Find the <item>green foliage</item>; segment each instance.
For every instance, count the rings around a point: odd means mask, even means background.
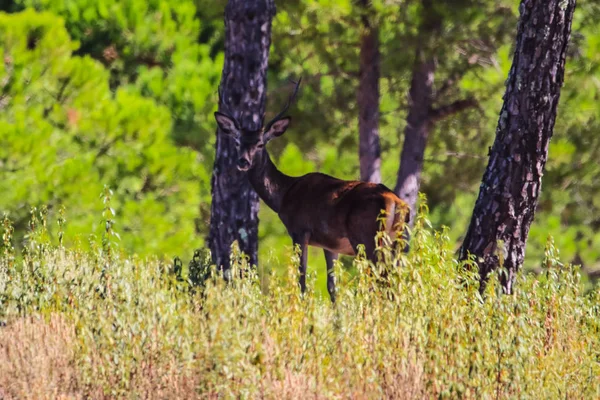
[[[0,200],[0,209],[9,211],[21,236],[30,207],[45,204],[56,213],[61,203],[70,206],[69,223],[62,227],[70,239],[94,226],[103,231],[96,217],[99,204],[96,199],[105,184],[115,192],[112,200],[115,208],[120,210],[118,231],[123,235],[123,248],[145,254],[152,252],[192,251],[196,239],[194,222],[200,200],[198,183],[203,177],[197,157],[191,150],[175,146],[169,134],[172,124],[168,109],[138,94],[130,87],[121,87],[113,93],[109,88],[107,71],[98,63],[88,57],[72,56],[76,46],[63,26],[61,19],[52,14],[27,11],[13,15],[0,14],[0,34],[1,40],[3,111],[0,115],[3,143],[0,153],[0,190],[4,194]],[[49,232],[54,235],[57,229],[53,225]]]
[[[131,84],[139,93],[168,107],[173,121],[172,134],[177,141],[208,154],[207,144],[212,142],[207,136],[214,133],[214,124],[204,117],[215,108],[216,90],[222,63],[222,32],[217,32],[216,25],[224,2],[217,1],[197,7],[196,3],[192,0],[174,2],[165,0],[129,0],[125,1],[109,0],[72,0],[59,2],[48,0],[17,0],[21,5],[51,12],[62,17],[71,38],[81,44],[77,50],[77,55],[87,55],[101,62],[110,73],[110,86],[114,89]]]
[[[76,397],[164,398],[233,397],[257,398],[356,397],[367,398],[556,398],[560,397],[591,398],[599,397],[600,291],[584,292],[578,267],[562,264],[551,242],[547,245],[541,276],[520,274],[517,293],[503,296],[495,274],[481,297],[477,278],[470,265],[456,262],[447,230],[433,231],[425,214],[420,214],[413,235],[412,252],[393,256],[386,247],[380,249],[387,261],[389,282],[383,285],[363,258],[355,261],[356,276],[336,268],[339,279],[338,301],[335,306],[315,293],[315,273],[309,275],[309,293],[301,297],[297,285],[296,258],[289,262],[285,274],[260,277],[246,266],[244,258],[234,253],[233,280],[227,285],[212,269],[201,291],[189,291],[192,283],[159,260],[108,254],[93,246],[90,251],[57,247],[40,241],[15,265],[3,254],[0,259],[0,309],[6,326],[0,329],[0,344],[9,350],[0,354],[0,386],[8,396],[22,397],[36,382],[24,370],[33,354],[48,354],[39,362],[56,367],[53,375],[71,377],[61,385],[41,387],[39,397],[69,393]],[[25,332],[35,328],[45,335],[19,334],[20,342],[13,339],[15,328]],[[44,237],[44,224],[38,219],[32,236]],[[57,364],[56,357],[67,357],[67,361]],[[56,345],[50,353],[43,349]],[[29,351],[18,351],[24,345]],[[62,335],[69,339],[55,340]]]

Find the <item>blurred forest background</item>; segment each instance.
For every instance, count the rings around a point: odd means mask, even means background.
[[[0,5],[0,209],[15,222],[17,240],[25,240],[31,207],[47,206],[52,221],[62,205],[66,210],[65,240],[86,243],[90,232],[101,233],[103,185],[111,187],[121,249],[139,254],[189,259],[195,249],[203,246],[209,229],[210,193],[216,126],[214,120],[224,51],[223,0],[4,0]],[[467,228],[494,135],[511,60],[518,17],[518,0],[443,0],[441,29],[431,38],[436,54],[434,105],[440,106],[464,99],[475,99],[478,105],[436,121],[430,134],[424,162],[421,191],[426,194],[432,223],[437,227],[446,225],[457,249]],[[289,93],[289,79],[304,78],[297,102],[289,111],[294,120],[288,133],[268,147],[280,169],[294,176],[316,170],[347,179],[359,179],[357,92],[362,9],[352,0],[290,0],[277,2],[268,72],[267,118],[278,112]],[[565,78],[538,211],[530,232],[525,268],[538,269],[548,234],[553,236],[564,260],[582,264],[587,272],[600,270],[600,5],[592,0],[580,0],[575,15]],[[378,23],[381,58],[380,102],[381,170],[382,182],[391,188],[395,187],[407,114],[407,95],[410,87],[419,27],[426,12],[416,0],[374,0],[371,18]],[[273,270],[290,259],[291,241],[278,217],[264,205],[260,206],[260,265]],[[319,252],[310,255],[309,264],[324,274],[324,262]]]

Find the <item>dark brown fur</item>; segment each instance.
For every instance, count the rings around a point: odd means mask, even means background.
[[[393,234],[398,228],[398,220],[406,206],[396,195],[383,185],[357,181],[345,181],[320,173],[310,173],[299,178],[283,195],[281,208],[278,214],[291,236],[309,233],[308,244],[326,249],[334,253],[355,256],[357,245],[364,244],[367,256],[374,260],[375,238],[380,226],[378,218],[382,210],[388,215],[394,215],[394,219],[386,224],[387,234]]]

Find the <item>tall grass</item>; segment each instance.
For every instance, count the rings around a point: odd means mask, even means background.
[[[551,242],[541,263],[544,273],[538,276],[520,274],[515,295],[502,295],[495,275],[482,296],[472,266],[456,262],[446,230],[432,231],[423,212],[415,225],[410,253],[392,255],[387,247],[380,249],[388,271],[387,284],[382,284],[376,272],[361,257],[355,261],[356,275],[337,268],[339,296],[335,306],[312,291],[301,297],[297,285],[296,258],[290,260],[288,273],[259,278],[234,248],[232,282],[227,286],[198,252],[188,272],[180,264],[121,255],[111,243],[116,239],[110,223],[104,238],[86,252],[49,243],[44,217],[35,217],[24,253],[16,257],[12,248],[10,221],[4,220],[3,250],[0,260],[0,311],[4,326],[0,328],[0,398],[478,398],[600,398],[600,291],[584,292],[577,267],[562,265]],[[315,274],[309,275],[309,286],[314,290]]]

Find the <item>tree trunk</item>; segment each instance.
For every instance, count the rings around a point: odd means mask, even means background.
[[[412,75],[411,87],[409,93],[409,109],[405,131],[405,137],[401,154],[396,186],[394,190],[398,197],[406,202],[410,208],[410,225],[412,226],[416,212],[416,206],[420,183],[420,178],[423,166],[423,161],[428,137],[432,124],[430,117],[433,99],[433,86],[435,70],[435,61],[430,57],[424,56],[422,51],[418,47]]]
[[[237,119],[243,127],[253,129],[260,128],[265,109],[266,93],[266,77],[268,62],[272,19],[275,14],[274,0],[229,0],[225,10],[225,58],[220,88],[221,92],[219,110]],[[240,250],[249,256],[250,264],[257,264],[259,198],[252,188],[246,176],[235,167],[237,156],[234,143],[231,139],[217,131],[215,160],[211,184],[212,190],[211,221],[208,241],[214,263],[225,271],[225,278],[229,277],[231,245],[235,239],[239,242]]]
[[[425,150],[429,133],[432,127],[432,119],[430,114],[433,106],[433,98],[435,67],[435,61],[433,55],[432,43],[439,34],[442,18],[440,14],[432,8],[432,0],[422,0],[422,21],[419,28],[418,41],[412,75],[411,87],[409,91],[409,109],[405,131],[405,138],[400,158],[400,163],[395,191],[398,196],[407,203],[410,208],[410,225],[414,224],[414,219]]]
[[[514,58],[507,82],[503,106],[500,113],[495,139],[468,230],[460,252],[461,260],[473,254],[478,264],[483,288],[490,272],[502,264],[506,269],[507,274],[501,274],[500,279],[506,293],[512,293],[515,276],[523,262],[528,234],[538,201],[543,173],[547,157],[549,141],[552,136],[564,73],[566,52],[576,0],[522,0]]]
[[[377,26],[372,20],[372,10],[368,0],[360,0],[362,16],[361,17],[363,30],[361,36],[359,85],[357,95],[357,101],[359,116],[359,156],[361,181],[381,183],[381,152],[379,136],[379,87],[380,71],[379,32]]]

